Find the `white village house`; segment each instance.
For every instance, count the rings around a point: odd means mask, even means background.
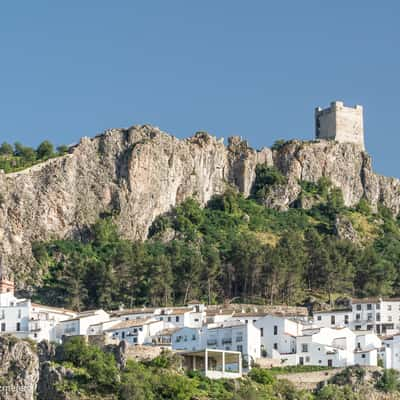
[[[301,322],[284,317],[268,315],[256,321],[255,325],[260,331],[260,335],[262,354],[263,355],[270,358],[280,358],[280,354],[293,353],[296,351],[296,338],[302,334],[304,326]]]
[[[29,338],[38,341],[42,340],[57,341],[57,329],[61,321],[74,317],[77,314],[73,311],[61,308],[45,306],[37,303],[33,303],[28,299],[19,299],[14,296],[14,283],[1,277],[0,284],[0,329],[1,333],[11,333],[21,338]]]
[[[74,336],[89,335],[92,333],[90,327],[99,323],[103,323],[110,320],[109,314],[100,308],[99,310],[93,310],[82,312],[78,314],[71,318],[61,321],[60,322],[57,327],[57,339],[61,340],[63,336]]]
[[[79,313],[69,310],[32,303],[29,299],[20,299],[14,296],[14,284],[2,278],[0,282],[0,330],[4,333],[11,333],[22,338],[28,337],[38,341],[43,339],[60,342],[64,336],[82,335],[87,336],[95,335],[106,336],[116,342],[124,340],[130,345],[166,346],[184,355],[192,368],[201,368],[211,376],[219,376],[238,373],[237,353],[247,366],[264,357],[272,359],[283,365],[319,365],[337,367],[353,365],[377,365],[379,354],[386,364],[400,369],[400,334],[384,340],[384,347],[375,332],[386,332],[395,333],[400,327],[396,321],[400,319],[400,301],[396,299],[352,299],[351,308],[315,312],[312,318],[308,319],[304,309],[280,306],[279,311],[260,306],[236,305],[206,307],[198,301],[179,307],[163,307],[120,310],[109,313],[103,310],[92,310]],[[213,360],[206,368],[204,356],[212,353]]]
[[[153,339],[158,333],[164,329],[164,322],[153,318],[140,318],[136,319],[119,321],[106,329],[103,332],[113,339],[118,340],[124,340],[128,343],[134,345],[151,344],[153,343]]]
[[[206,325],[201,328],[195,328],[185,327],[178,330],[172,334],[172,350],[196,351],[208,349],[214,349],[232,351],[238,351],[242,354],[244,359],[249,362],[256,361],[261,355],[260,331],[252,323],[248,324],[238,321],[227,321],[217,324],[210,324]]]

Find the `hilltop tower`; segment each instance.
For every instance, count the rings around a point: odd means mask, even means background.
[[[315,109],[315,135],[316,139],[322,139],[335,140],[341,143],[353,143],[358,145],[365,151],[364,140],[363,117],[363,108],[360,104],[353,107],[346,107],[342,101],[335,101],[330,104],[330,107],[323,109],[319,107]]]

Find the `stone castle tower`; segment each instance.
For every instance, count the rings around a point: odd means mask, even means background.
[[[345,143],[353,143],[358,145],[365,151],[364,140],[363,117],[363,108],[360,104],[353,107],[347,107],[340,101],[336,101],[331,103],[329,108],[323,109],[319,107],[315,109],[315,133],[316,139],[327,139],[334,140]]]

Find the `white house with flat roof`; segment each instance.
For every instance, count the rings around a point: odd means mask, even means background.
[[[242,356],[240,352],[212,349],[201,350],[181,353],[183,360],[183,366],[186,371],[198,371],[209,379],[219,379],[223,378],[228,379],[236,379],[242,377]]]
[[[351,302],[353,317],[353,330],[372,330],[378,334],[383,334],[400,331],[400,298],[363,298],[361,299],[353,298]]]
[[[296,338],[296,355],[282,355],[282,365],[311,365],[335,367],[345,367],[357,364],[368,366],[377,366],[378,352],[382,345],[380,339],[372,332],[361,332],[357,333],[347,328],[314,328],[309,329],[304,329],[302,335]]]
[[[172,334],[172,349],[177,350],[194,351],[207,349],[215,349],[231,351],[237,351],[241,352],[245,360],[250,362],[255,360],[260,357],[260,331],[252,323],[248,324],[237,321],[227,321],[217,324],[210,324],[206,325],[201,328],[197,328],[183,327]]]
[[[353,319],[353,314],[351,308],[344,309],[337,309],[325,310],[317,311],[313,312],[313,325],[319,327],[332,327],[330,328],[339,327],[352,327]]]

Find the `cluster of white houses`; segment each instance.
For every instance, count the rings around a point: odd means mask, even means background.
[[[232,306],[207,306],[194,300],[186,306],[132,309],[110,312],[95,310],[78,313],[71,310],[41,305],[15,296],[13,282],[0,279],[0,334],[12,334],[18,337],[59,342],[66,336],[82,335],[86,336],[97,335],[105,336],[111,341],[117,343],[123,340],[129,344],[167,347],[183,354],[187,368],[203,369],[209,377],[240,376],[243,367],[250,367],[253,363],[281,365],[313,365],[339,367],[354,365],[376,366],[380,357],[387,368],[400,369],[400,299],[371,298],[367,299],[352,299],[351,306],[345,309],[314,312],[311,318],[305,308],[284,308],[276,309],[259,306],[249,306],[245,309]]]

